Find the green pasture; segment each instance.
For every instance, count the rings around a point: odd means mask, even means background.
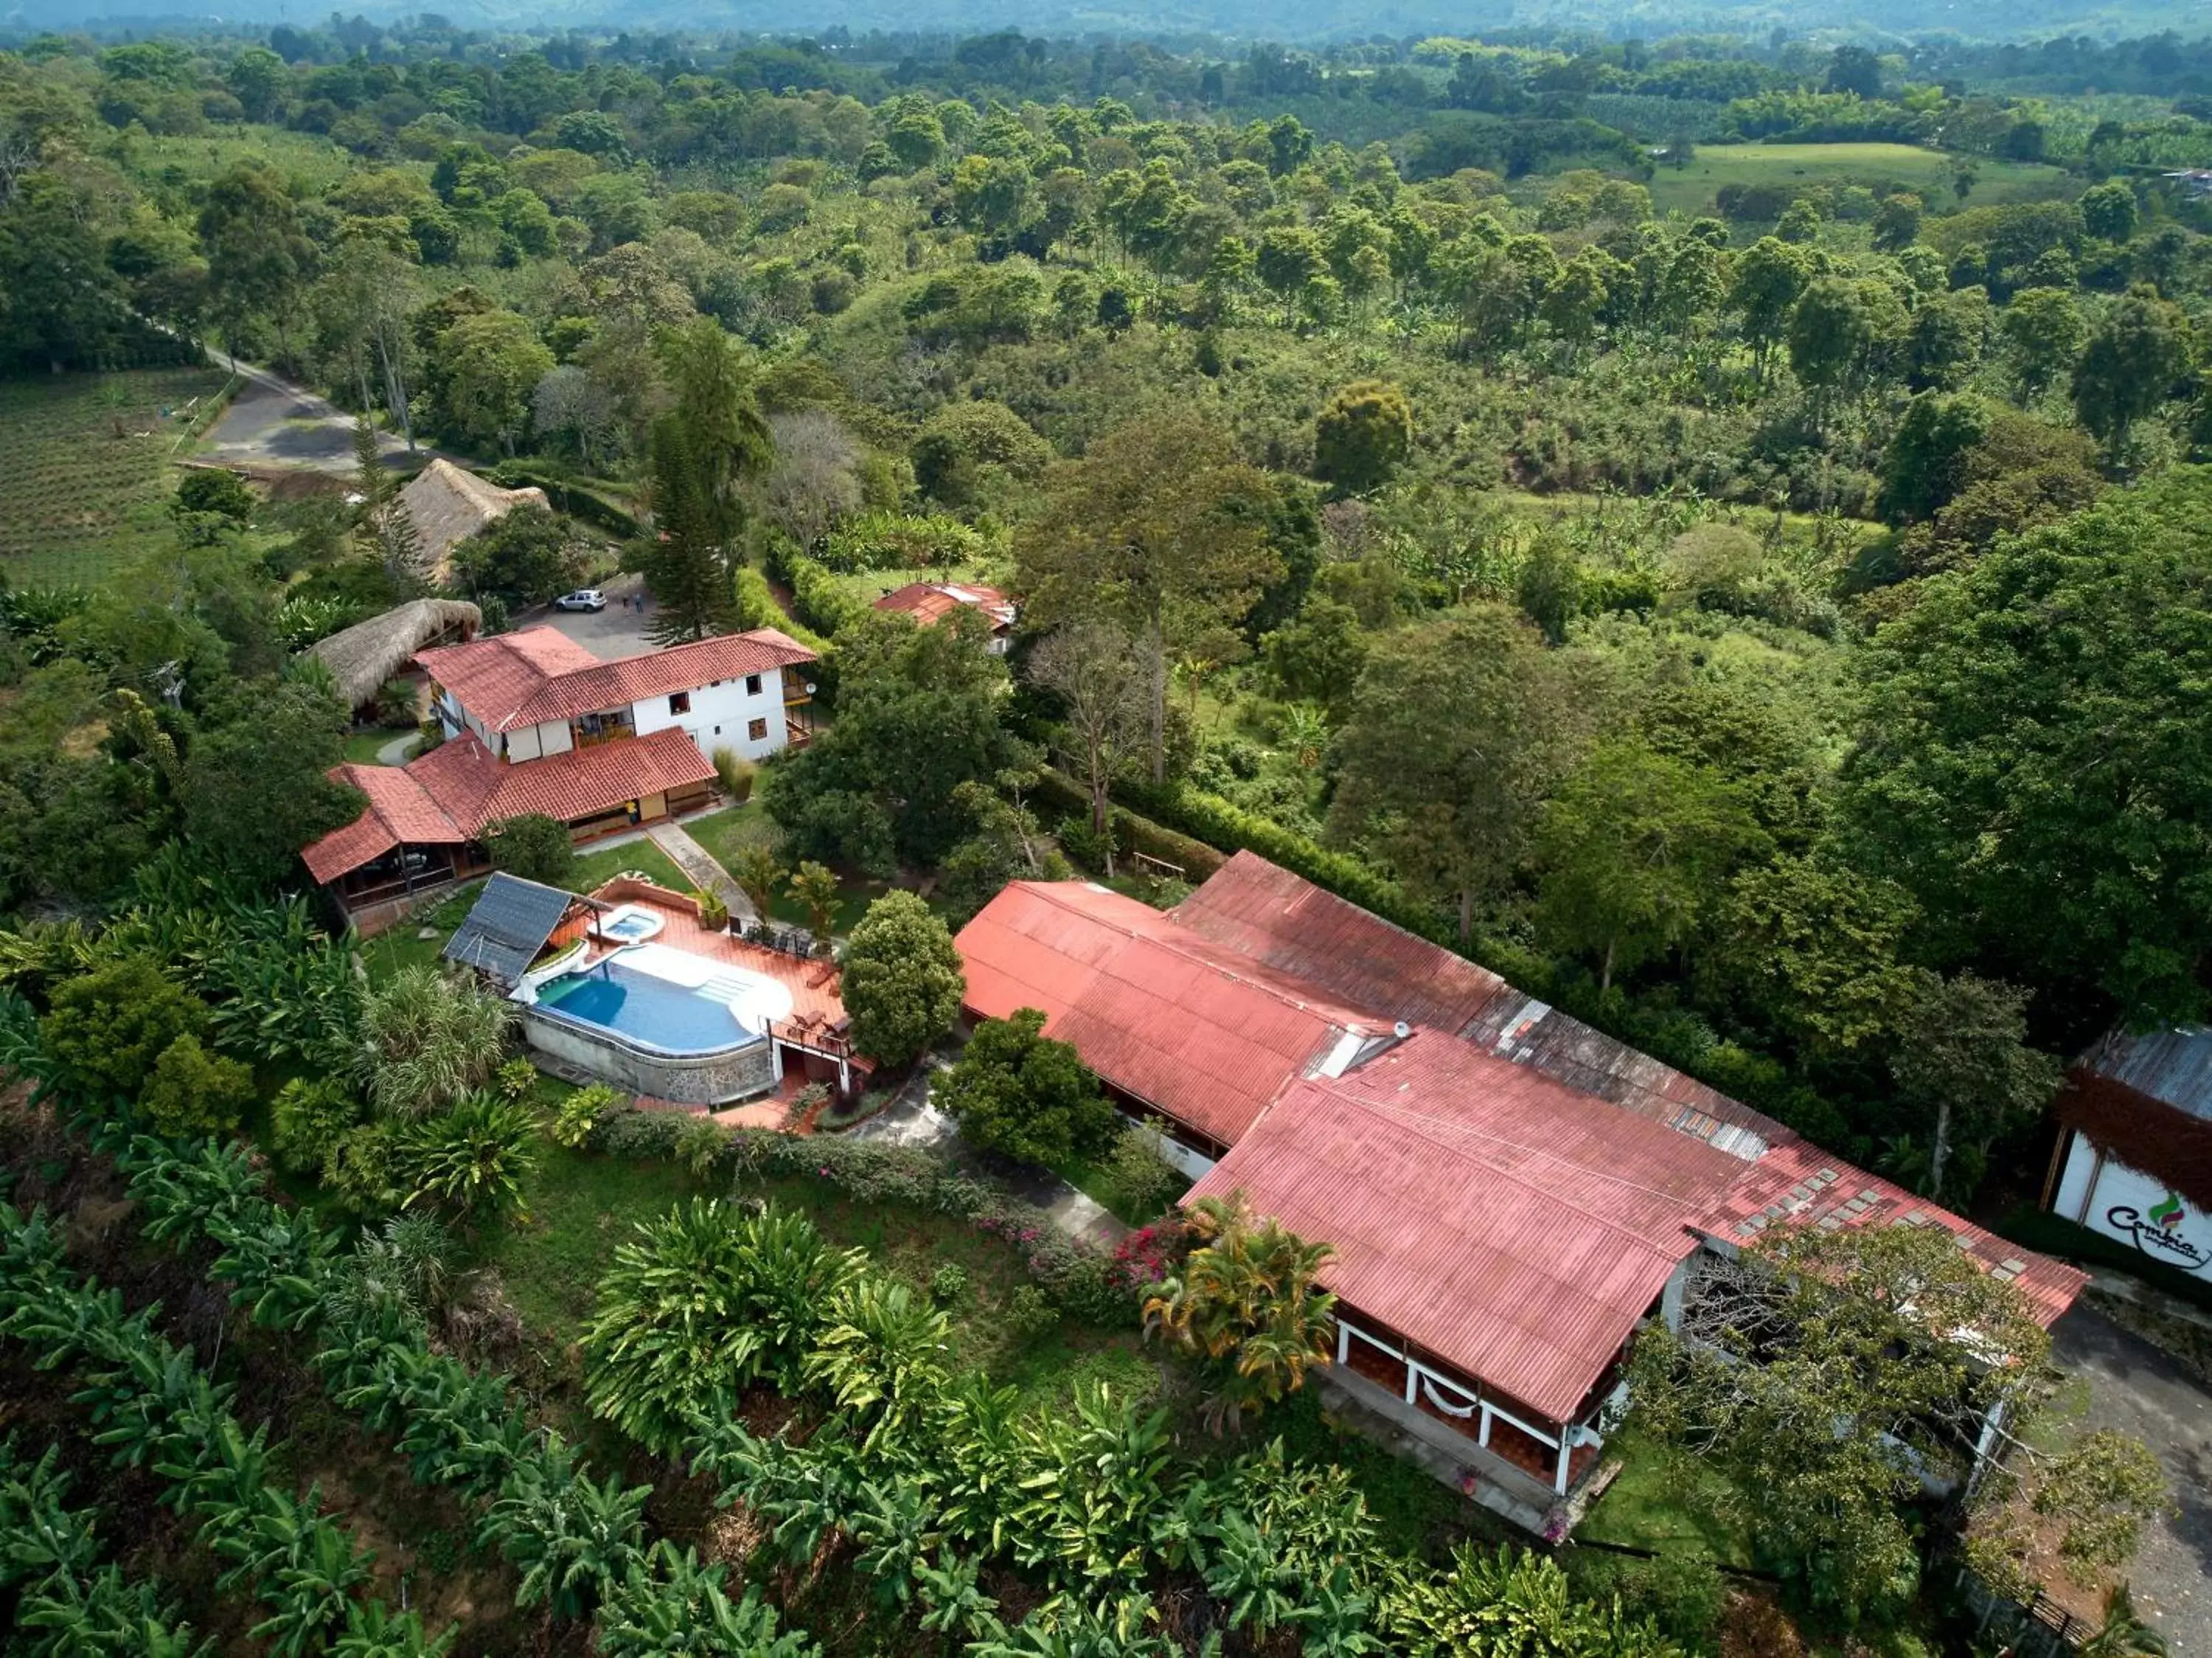
[[[1975,158],[1977,177],[1963,204],[1952,188],[1954,157],[1929,149],[1894,143],[1780,143],[1699,146],[1688,167],[1678,169],[1662,163],[1649,185],[1656,211],[1695,216],[1711,213],[1717,191],[1730,184],[1861,185],[1875,190],[1904,189],[1921,196],[1931,213],[2063,195],[2078,187],[2062,168],[2043,164]]]

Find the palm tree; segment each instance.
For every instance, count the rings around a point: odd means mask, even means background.
[[[1243,1409],[1270,1403],[1302,1386],[1306,1370],[1331,1358],[1333,1296],[1319,1287],[1318,1274],[1335,1256],[1332,1245],[1308,1242],[1274,1222],[1255,1216],[1241,1189],[1227,1198],[1206,1198],[1192,1205],[1185,1218],[1202,1246],[1192,1251],[1180,1273],[1165,1277],[1144,1305],[1147,1333],[1158,1332],[1201,1356],[1231,1364],[1231,1373],[1206,1410],[1215,1431],[1235,1427]]]
[[[2139,1619],[2133,1607],[2130,1586],[2124,1582],[2113,1586],[2106,1597],[2104,1622],[2098,1631],[2076,1649],[2078,1658],[2164,1658],[2169,1649],[2166,1641],[2155,1629]]]
[[[814,861],[801,862],[787,888],[787,894],[806,911],[808,930],[820,941],[831,937],[841,894],[839,880],[834,871]]]
[[[787,875],[772,847],[758,842],[742,847],[729,863],[731,875],[752,905],[757,916],[764,920],[768,917],[775,893]]]

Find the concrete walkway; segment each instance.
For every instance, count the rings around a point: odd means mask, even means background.
[[[961,1149],[957,1122],[931,1103],[931,1082],[945,1062],[933,1058],[909,1078],[887,1107],[848,1131],[850,1137],[890,1144],[939,1149],[951,1155]],[[1130,1228],[1095,1200],[1045,1169],[1025,1168],[1018,1173],[1000,1176],[1018,1197],[1045,1212],[1060,1230],[1079,1240],[1109,1252],[1128,1235]]]
[[[422,739],[418,732],[406,732],[380,746],[376,754],[377,764],[386,766],[404,765]]]
[[[2128,1568],[2138,1611],[2165,1637],[2175,1655],[2212,1654],[2212,1393],[2176,1360],[2086,1305],[2076,1304],[2053,1327],[2052,1357],[2061,1369],[2087,1381],[2090,1395],[2084,1426],[2114,1429],[2138,1437],[2158,1456],[2172,1483],[2174,1511],[2146,1527],[2137,1554]]]
[[[732,918],[749,922],[758,919],[757,909],[720,863],[675,820],[659,820],[646,827],[647,837],[672,859],[697,889],[716,893],[725,901]]]

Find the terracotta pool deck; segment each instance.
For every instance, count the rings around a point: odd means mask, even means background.
[[[623,878],[603,885],[590,896],[605,905],[635,905],[649,908],[663,918],[663,926],[650,942],[774,979],[788,990],[792,1002],[791,1014],[771,1027],[778,1044],[805,1046],[817,1051],[839,1043],[847,1015],[839,992],[841,973],[833,960],[795,957],[707,927],[698,919],[696,905],[690,898],[638,880]],[[781,1075],[775,1093],[706,1112],[726,1126],[770,1129],[801,1134],[812,1132],[811,1113],[805,1123],[791,1121],[791,1104],[809,1079],[795,1068]],[[636,1100],[641,1107],[696,1112],[702,1108],[641,1095]],[[848,1055],[857,1088],[873,1070],[872,1063],[858,1055]],[[604,958],[596,951],[586,963]]]

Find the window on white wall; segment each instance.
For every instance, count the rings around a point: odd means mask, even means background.
[[[688,691],[671,694],[668,699],[669,711],[672,715],[682,715],[690,711],[690,694]]]
[[[750,696],[757,696],[762,692],[762,677],[758,674],[751,674],[745,677],[745,693]]]
[[[748,722],[747,736],[750,741],[758,741],[765,739],[768,733],[768,723],[765,719],[758,718]]]

